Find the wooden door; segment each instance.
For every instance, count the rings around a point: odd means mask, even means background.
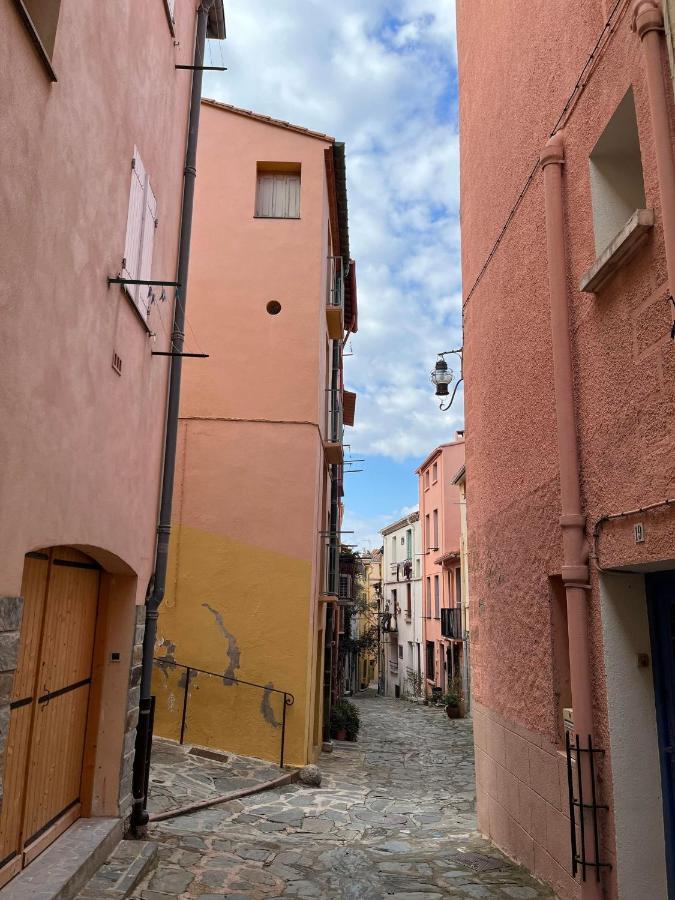
[[[56,548],[48,552],[31,554],[26,558],[22,589],[24,608],[18,664],[14,680],[5,768],[5,794],[0,817],[0,886],[31,861],[79,816],[81,779],[99,587],[99,568],[88,556],[67,548]]]

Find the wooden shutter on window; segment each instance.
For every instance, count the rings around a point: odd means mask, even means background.
[[[135,148],[132,163],[131,182],[122,277],[132,280],[150,280],[151,275],[157,207],[156,199],[150,185],[149,178],[137,148]],[[151,287],[136,285],[124,285],[125,289],[144,318],[148,317]]]
[[[138,278],[142,280],[151,280],[151,275],[157,208],[156,200],[148,179],[146,177],[146,189],[144,201],[144,214],[140,265]],[[139,286],[137,303],[140,313],[147,319],[149,311],[150,301],[152,294],[152,286]]]
[[[256,215],[260,217],[289,218],[298,218],[300,214],[300,176],[280,173],[263,173],[258,175],[256,211]]]
[[[300,214],[300,177],[296,175],[287,176],[286,194],[287,198],[287,217],[292,218],[298,218]]]
[[[134,148],[134,154],[132,162],[131,182],[122,276],[129,279],[139,279],[143,225],[146,172],[136,148]],[[138,292],[137,286],[128,285],[124,287],[136,303]]]

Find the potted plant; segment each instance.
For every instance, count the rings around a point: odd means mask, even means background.
[[[443,697],[446,713],[450,719],[456,719],[461,717],[461,698],[459,693],[453,689],[449,689]]]
[[[346,720],[344,710],[340,700],[331,708],[330,721],[330,731],[331,737],[341,741],[346,740]]]
[[[347,740],[351,741],[355,740],[360,726],[360,721],[358,711],[355,705],[344,698],[337,701],[332,707],[330,721],[330,728],[331,736],[338,740]]]

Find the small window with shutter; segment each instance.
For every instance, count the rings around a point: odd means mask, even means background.
[[[262,218],[289,218],[296,219],[300,218],[300,198],[301,176],[299,163],[280,163],[258,162],[257,167],[257,179],[255,216]]]
[[[155,229],[157,224],[157,203],[149,181],[149,177],[136,147],[132,162],[131,181],[125,247],[122,269],[122,277],[131,280],[150,280],[151,276]],[[125,289],[137,308],[143,319],[147,321],[152,297],[152,287],[143,285],[124,285]]]

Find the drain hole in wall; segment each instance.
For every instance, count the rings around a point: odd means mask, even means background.
[[[276,315],[280,313],[282,308],[280,303],[276,300],[272,300],[267,303],[266,308],[267,312],[271,315]]]

